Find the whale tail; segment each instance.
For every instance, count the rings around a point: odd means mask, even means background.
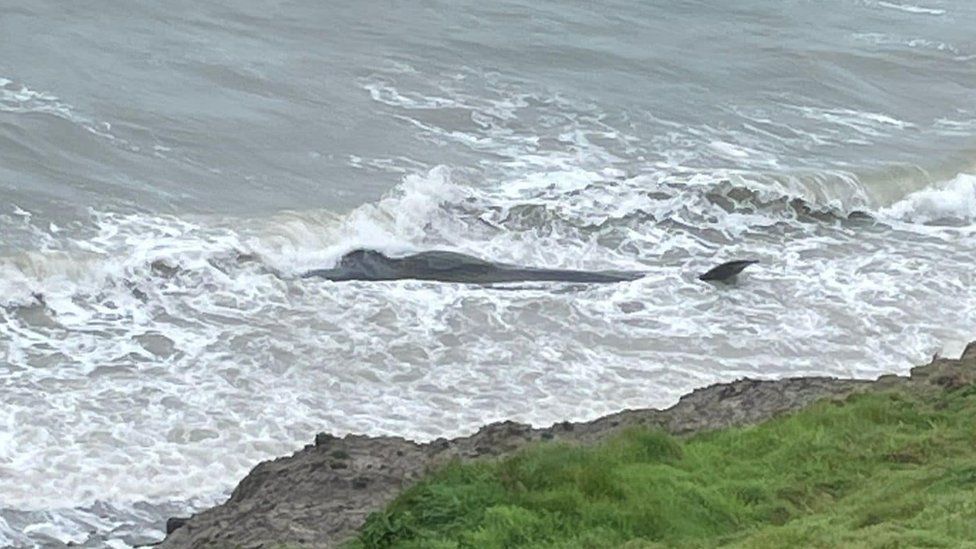
[[[698,277],[701,281],[715,281],[728,283],[734,281],[735,277],[750,265],[759,263],[759,260],[739,260],[727,262],[719,265],[711,269]]]

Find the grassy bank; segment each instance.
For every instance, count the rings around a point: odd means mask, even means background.
[[[648,430],[630,430],[598,446],[584,448],[545,443],[503,460],[451,465],[403,494],[390,507],[369,517],[353,547],[479,548],[540,547],[707,547],[723,545],[749,547],[976,547],[976,387],[971,386],[934,395],[883,393],[852,396],[842,402],[821,402],[801,412],[752,427],[731,429],[680,439]]]

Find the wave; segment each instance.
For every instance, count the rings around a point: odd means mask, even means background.
[[[890,206],[880,209],[879,214],[881,218],[894,219],[911,223],[964,225],[976,222],[976,175],[961,174],[951,180],[933,187],[914,192]]]
[[[430,231],[430,225],[447,205],[460,203],[467,194],[466,190],[452,182],[450,170],[444,166],[438,166],[423,174],[412,174],[405,176],[402,182],[377,202],[363,205],[343,216],[328,212],[286,212],[252,225],[244,242],[249,252],[254,254],[276,271],[292,276],[299,275],[311,269],[333,266],[339,258],[354,249],[367,248],[389,253],[405,253],[417,250],[418,246],[437,238]]]
[[[938,8],[931,8],[923,6],[911,4],[902,4],[884,1],[880,1],[876,4],[881,7],[913,14],[929,15],[936,16],[941,16],[947,14],[946,10]]]
[[[0,77],[0,113],[23,114],[37,114],[53,116],[69,122],[82,128],[88,132],[113,141],[118,140],[111,132],[111,125],[107,122],[96,122],[80,114],[70,105],[51,93],[35,90],[23,84],[8,78]]]
[[[968,225],[976,221],[976,176],[962,172],[949,180],[937,182],[918,188],[918,182],[905,180],[903,175],[897,182],[890,182],[888,186],[912,189],[905,194],[883,201],[870,195],[860,178],[852,174],[825,173],[815,176],[819,179],[814,185],[807,177],[801,182],[773,178],[751,179],[725,179],[710,185],[704,196],[724,210],[730,212],[762,213],[795,221],[821,222],[825,220],[870,217],[882,222],[891,221],[921,226],[942,225]]]
[[[42,250],[0,258],[0,292],[4,306],[25,306],[81,294],[91,294],[128,281],[145,281],[176,272],[248,270],[292,278],[314,269],[329,268],[348,251],[364,248],[399,255],[435,248],[446,248],[502,261],[570,268],[635,268],[641,265],[628,257],[627,239],[638,229],[644,238],[665,241],[681,231],[693,237],[700,231],[714,231],[731,236],[775,226],[805,226],[860,216],[912,225],[967,225],[976,221],[976,176],[962,173],[950,181],[911,193],[885,207],[873,206],[854,176],[834,173],[829,186],[823,173],[818,186],[798,177],[757,177],[725,172],[684,177],[630,176],[617,172],[561,171],[526,178],[498,188],[477,188],[454,183],[449,169],[442,166],[423,174],[411,174],[383,198],[342,215],[326,211],[286,212],[259,220],[217,219],[192,221],[171,216],[93,212],[94,235],[72,240],[56,227],[62,250],[44,249],[54,237],[35,227],[34,232],[42,238]],[[598,242],[615,244],[592,259],[593,245]]]

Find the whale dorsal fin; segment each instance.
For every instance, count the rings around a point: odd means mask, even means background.
[[[758,260],[750,259],[748,260],[737,260],[723,263],[711,269],[698,277],[701,281],[709,281],[730,282],[748,266],[759,262]]]

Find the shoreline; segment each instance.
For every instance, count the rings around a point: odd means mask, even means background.
[[[249,548],[293,544],[303,547],[334,548],[355,534],[370,513],[379,510],[429,472],[453,460],[465,460],[505,456],[531,444],[548,441],[590,444],[628,427],[640,426],[660,428],[676,436],[758,423],[784,413],[796,411],[824,398],[840,398],[855,392],[895,389],[942,390],[976,382],[976,342],[968,344],[959,359],[935,358],[928,364],[911,369],[909,376],[885,375],[875,380],[804,377],[775,380],[746,379],[706,386],[685,395],[674,406],[661,410],[651,408],[626,410],[583,423],[561,422],[542,429],[511,421],[488,424],[469,436],[418,443],[400,437],[351,435],[340,438],[323,432],[315,436],[314,442],[293,454],[260,463],[237,485],[227,502],[198,513],[188,519],[174,518],[167,523],[167,537],[155,546],[167,548],[222,546]]]

